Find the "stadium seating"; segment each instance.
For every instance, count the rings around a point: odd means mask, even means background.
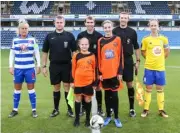
[[[112,5],[111,7],[111,2],[109,1],[71,1],[70,4],[70,10],[71,14],[109,14],[111,13]]]
[[[15,31],[1,31],[1,46],[4,48],[9,48],[11,44],[13,38],[17,36],[16,35]],[[162,34],[168,37],[170,46],[179,46],[180,48],[180,40],[179,36],[180,32],[178,31],[163,31],[159,33]],[[30,31],[30,34],[34,36],[37,40],[38,45],[39,43],[40,48],[42,47],[44,39],[46,36],[50,31]],[[149,34],[151,33],[148,31],[137,31],[138,39],[139,46],[141,43],[141,41],[143,37],[148,35]],[[76,39],[77,37],[77,36],[80,32],[80,30],[75,30],[73,31],[72,32]],[[100,32],[103,34],[104,34],[101,30]]]
[[[132,14],[141,14],[156,15],[164,15],[171,14],[171,12],[168,6],[167,1],[129,1],[128,4],[129,9],[131,10]]]
[[[53,1],[14,1],[14,5],[11,10],[11,14],[15,15],[28,14],[50,14],[51,11],[53,6]]]

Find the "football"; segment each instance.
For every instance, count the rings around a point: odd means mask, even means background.
[[[93,115],[90,121],[90,125],[92,129],[96,129],[97,130],[102,128],[104,124],[104,121],[102,117],[98,115],[94,115],[94,117]]]

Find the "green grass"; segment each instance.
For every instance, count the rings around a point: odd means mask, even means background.
[[[13,103],[12,97],[13,93],[13,77],[8,72],[8,58],[9,50],[1,50],[1,81],[1,102],[2,100],[1,109],[1,132],[4,133],[91,133],[90,129],[84,127],[85,116],[81,117],[81,125],[78,129],[73,127],[73,119],[66,116],[66,112],[67,108],[65,103],[64,94],[65,93],[61,93],[60,110],[60,115],[55,118],[48,118],[53,108],[52,90],[52,86],[50,86],[49,78],[44,78],[41,74],[37,76],[36,90],[37,94],[37,110],[39,117],[34,120],[31,116],[31,108],[26,87],[24,83],[19,109],[19,115],[13,118],[8,118],[9,113],[12,109]],[[129,107],[126,88],[119,93],[119,115],[123,124],[123,128],[119,129],[115,127],[113,121],[109,126],[102,128],[102,133],[180,133],[179,129],[180,125],[180,114],[179,116],[180,108],[179,92],[180,74],[180,68],[176,68],[166,67],[167,80],[167,84],[165,88],[165,108],[168,114],[169,114],[169,118],[165,119],[158,116],[158,111],[156,99],[156,92],[154,89],[152,96],[152,100],[150,108],[150,115],[146,118],[141,118],[140,114],[143,108],[138,106],[137,101],[135,104],[137,114],[137,118],[128,118],[128,107]],[[166,62],[166,66],[180,66],[180,50],[172,50],[170,55]],[[139,80],[142,81],[143,69],[143,60],[142,58],[139,76]],[[64,92],[63,88],[60,92]],[[105,111],[105,109],[103,103],[103,107]]]

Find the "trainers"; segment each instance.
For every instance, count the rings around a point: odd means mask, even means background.
[[[90,120],[86,120],[85,122],[85,126],[88,127],[90,126]]]
[[[111,121],[113,119],[110,117],[106,117],[104,121],[104,126],[108,125]]]
[[[97,113],[99,113],[97,114],[103,117],[105,116],[105,114],[102,109],[99,109]]]
[[[79,120],[75,119],[74,124],[73,123],[74,127],[78,127],[80,124]]]
[[[12,111],[9,115],[8,117],[11,118],[17,115],[18,113],[18,111],[12,110]]]
[[[36,110],[32,111],[32,117],[34,118],[38,117],[37,112],[36,114]]]
[[[55,116],[59,115],[59,111],[55,109],[54,109],[51,115],[49,116],[52,117],[57,117]]]
[[[129,114],[130,117],[135,117],[136,115],[136,113],[134,109],[130,109]]]
[[[147,117],[147,116],[149,113],[149,111],[147,110],[143,110],[142,114],[141,112],[141,117]]]
[[[72,111],[73,110],[68,110],[67,113],[68,116],[71,117],[75,117]]]
[[[163,110],[159,110],[159,115],[165,118],[169,117],[168,116],[167,113]]]
[[[121,128],[122,127],[122,123],[121,123],[120,119],[116,118],[118,119],[114,119],[114,120],[116,127]]]

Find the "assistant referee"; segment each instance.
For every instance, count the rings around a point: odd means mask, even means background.
[[[135,52],[136,60],[135,69],[138,71],[140,60],[140,53],[139,46],[137,40],[137,35],[136,31],[128,26],[129,16],[129,14],[125,12],[121,12],[120,15],[120,26],[116,27],[113,31],[113,35],[114,34],[120,37],[122,42],[123,47],[124,61],[123,79],[126,83],[126,85],[128,89],[128,94],[130,107],[129,116],[131,117],[135,117],[136,115],[134,108],[134,93],[135,93],[133,85],[134,67],[134,63],[132,55],[134,54],[134,50]]]

